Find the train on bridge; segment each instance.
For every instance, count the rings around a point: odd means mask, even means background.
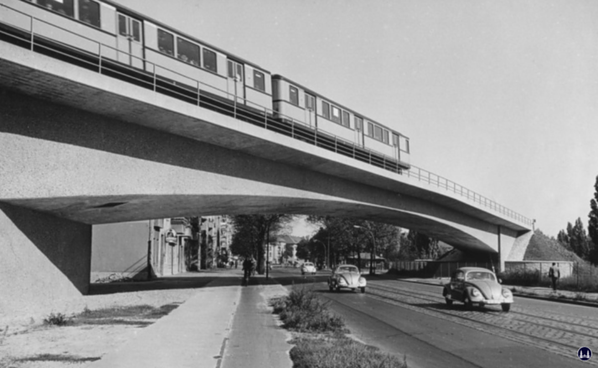
[[[410,168],[410,150],[408,137],[370,118],[283,76],[274,74],[264,68],[112,1],[104,0],[0,0],[0,38],[62,60],[181,99],[234,116],[234,117],[395,172]]]

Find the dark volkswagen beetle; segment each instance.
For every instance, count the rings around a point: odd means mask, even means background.
[[[513,301],[513,296],[510,290],[501,286],[495,274],[488,269],[476,267],[463,267],[456,270],[452,275],[450,282],[443,287],[443,295],[448,305],[452,305],[454,301],[463,302],[467,308],[471,308],[475,304],[480,306],[491,305],[501,305],[503,311],[508,312]]]

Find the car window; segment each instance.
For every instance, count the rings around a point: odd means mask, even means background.
[[[480,271],[482,272],[469,272],[467,275],[467,280],[486,280],[495,281],[495,277],[492,273],[486,272]]]
[[[357,269],[354,267],[339,267],[339,271],[346,272],[357,272]]]

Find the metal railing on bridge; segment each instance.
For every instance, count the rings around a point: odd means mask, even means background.
[[[21,24],[28,24],[27,28],[19,27],[20,33],[9,32],[0,28],[0,34],[7,38],[12,38],[12,42],[39,52],[47,54],[107,76],[114,77],[193,104],[211,109],[268,130],[274,131],[328,150],[395,173],[449,191],[529,226],[533,225],[531,220],[505,207],[492,200],[454,182],[413,165],[408,169],[401,168],[398,159],[358,145],[324,130],[312,127],[291,117],[280,114],[269,107],[259,105],[239,96],[157,64],[55,25],[4,5],[0,3],[0,7],[12,12],[25,19]],[[52,42],[39,30],[49,27],[79,40],[77,47],[61,43]],[[126,64],[116,62],[113,55],[127,55],[131,63],[135,60],[144,65],[144,69],[135,68]],[[217,103],[211,96],[217,95],[229,100],[229,104]],[[239,101],[243,101],[242,105],[251,107],[252,109],[239,109]],[[4,24],[9,28],[15,26],[0,19],[0,24]],[[170,79],[163,76],[169,75]]]

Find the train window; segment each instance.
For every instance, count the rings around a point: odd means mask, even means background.
[[[367,125],[368,129],[367,130],[367,135],[371,137],[374,137],[374,125],[370,122],[368,122]]]
[[[254,88],[261,91],[265,92],[265,78],[264,73],[260,72],[261,71],[254,70]]]
[[[73,0],[38,0],[37,3],[42,6],[44,6],[50,10],[72,17],[74,17],[74,7]]]
[[[160,51],[166,54],[174,56],[174,36],[171,34],[167,32],[160,29],[158,29],[158,47]]]
[[[311,95],[306,93],[305,96],[305,106],[308,111],[314,111],[315,109],[315,97]]]
[[[385,130],[383,130],[383,142],[387,144],[389,143],[389,131]]]
[[[400,150],[408,153],[410,152],[409,141],[406,137],[400,136],[399,139],[399,144]]]
[[[323,101],[322,102],[322,116],[328,119],[330,119],[330,106],[327,102]]]
[[[141,42],[141,31],[140,22],[134,19],[131,19],[132,31],[132,35],[134,40],[138,42]]]
[[[392,138],[393,136],[393,141],[392,139],[393,146],[399,146],[399,136],[397,134],[393,133]]]
[[[289,86],[289,99],[291,103],[298,106],[299,104],[299,93],[297,88],[292,86]]]
[[[363,128],[363,119],[359,117],[355,116],[354,120],[355,122],[355,129],[359,131],[361,131]]]
[[[331,119],[332,121],[340,124],[341,122],[341,116],[340,109],[333,105],[332,104],[331,115]]]
[[[200,50],[199,46],[181,38],[177,37],[177,58],[185,62],[200,67]]]
[[[374,138],[378,140],[382,141],[382,128],[381,128],[378,126],[374,126]]]
[[[118,23],[119,23],[118,27],[118,31],[121,36],[128,36],[127,27],[127,19],[124,15],[120,14],[118,16]]]
[[[217,72],[217,59],[216,54],[215,52],[205,48],[203,48],[203,67],[214,72]]]
[[[243,75],[243,65],[239,63],[232,61],[233,60],[228,60],[228,77],[232,79],[237,79],[238,81],[242,81],[244,80]]]
[[[342,125],[348,127],[350,127],[350,115],[348,112],[344,111],[342,111]]]
[[[94,1],[88,0],[79,0],[79,20],[94,26],[99,27],[101,26],[100,21],[100,5]]]

